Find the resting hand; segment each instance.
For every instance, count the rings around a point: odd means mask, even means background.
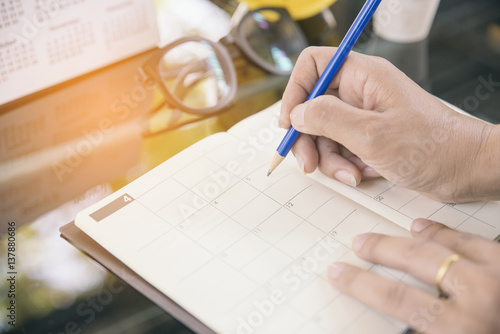
[[[334,53],[336,48],[307,48],[299,57],[283,96],[280,125],[288,129],[291,124],[302,133],[292,150],[304,172],[312,172],[318,167],[326,175],[354,186],[364,179],[381,176],[398,185],[422,192],[438,200],[449,202],[461,202],[486,198],[500,197],[500,169],[497,164],[500,159],[500,127],[457,113],[423,90],[386,60],[351,52],[325,95],[303,103]]]
[[[419,219],[412,224],[413,239],[386,236],[377,234],[363,234],[354,239],[353,248],[358,256],[368,261],[406,272],[424,282],[434,286],[438,270],[448,256],[455,253],[462,257],[450,265],[442,281],[441,288],[449,295],[449,299],[439,299],[435,295],[403,283],[390,280],[343,263],[334,264],[329,271],[330,281],[334,287],[382,313],[386,314],[407,324],[417,331],[428,334],[459,333],[491,334],[500,332],[500,254],[500,244],[477,236],[456,231],[437,223],[433,223],[427,220]]]

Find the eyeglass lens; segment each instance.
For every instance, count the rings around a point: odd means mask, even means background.
[[[162,80],[167,90],[182,104],[190,108],[197,109],[207,108],[216,106],[224,97],[230,93],[229,79],[223,70],[217,53],[209,43],[204,41],[188,41],[177,46],[167,51],[160,60],[159,69]]]
[[[304,46],[297,37],[295,30],[290,21],[285,19],[279,12],[271,10],[261,10],[253,13],[241,22],[241,32],[248,42],[250,46],[257,55],[267,63],[282,71],[291,71],[298,57]]]

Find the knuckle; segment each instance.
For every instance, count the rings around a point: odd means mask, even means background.
[[[364,145],[371,150],[375,149],[381,142],[382,136],[387,129],[383,121],[378,117],[372,117],[367,119],[364,125],[363,133]]]
[[[318,116],[319,124],[318,122],[320,135],[324,136],[325,137],[331,137],[331,135],[329,129],[328,113],[326,109],[324,108],[322,108],[319,113],[319,118]]]
[[[439,223],[434,222],[434,223],[423,231],[423,233],[427,232],[428,237],[427,238],[431,240],[439,241],[440,240],[444,237],[444,233],[446,233],[447,229],[444,225],[442,225]]]
[[[332,109],[326,98],[322,96],[312,100],[306,113],[311,119],[312,116],[314,123],[315,121],[318,127],[317,129],[320,135],[331,138],[332,137],[331,130],[331,122],[332,114],[331,116]]]
[[[321,49],[317,46],[309,46],[305,48],[302,52],[303,54],[308,55],[314,54],[316,50]]]
[[[393,309],[399,309],[407,298],[407,294],[408,288],[403,282],[397,282],[391,286],[386,292],[384,297],[384,301],[388,308]]]
[[[477,240],[479,237],[473,235],[469,233],[461,233],[460,235],[451,242],[450,248],[459,252],[460,253],[467,252],[465,251],[470,250],[470,245],[471,241]],[[442,231],[444,230],[443,228]]]
[[[422,249],[425,249],[431,242],[427,240],[423,241],[419,240],[412,239],[408,241],[407,247],[405,247],[401,253],[402,258],[408,260],[406,263],[411,264],[415,258],[418,254],[422,253]]]
[[[378,66],[375,68],[379,68],[384,69],[389,67],[393,67],[393,65],[390,61],[385,58],[377,56],[370,56],[370,58],[374,64],[374,65]]]
[[[302,51],[299,55],[298,59],[297,60],[297,64],[301,63],[306,59],[310,58],[314,58],[314,56],[318,51],[320,48],[321,47],[313,46],[309,46],[302,50]]]
[[[452,308],[446,310],[443,314],[440,315],[441,325],[438,327],[445,328],[447,333],[462,334],[468,334],[472,333],[477,334],[491,334],[498,333],[498,327],[497,310],[492,310],[485,314],[481,314],[464,310],[460,308],[450,307]],[[445,304],[449,307],[453,304]]]

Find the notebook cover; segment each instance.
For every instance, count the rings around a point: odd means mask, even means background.
[[[76,226],[74,221],[63,226],[59,229],[61,236],[78,249],[92,258],[146,297],[189,328],[196,333],[208,333],[213,334],[215,332],[209,328],[192,315],[177,304],[125,265]]]

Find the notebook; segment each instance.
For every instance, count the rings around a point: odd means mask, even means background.
[[[500,234],[500,202],[480,202],[454,205],[437,202],[417,192],[395,186],[383,178],[363,182],[355,189],[326,177],[319,172],[304,176],[292,157],[288,157],[268,178],[267,171],[275,149],[285,132],[277,127],[280,102],[236,124],[226,132],[212,135],[198,142],[106,198],[79,213],[75,220],[75,226],[108,253],[109,257],[105,264],[117,260],[135,279],[145,280],[135,286],[166,310],[184,315],[178,318],[189,326],[219,333],[359,333],[367,331],[378,333],[399,333],[405,328],[404,324],[382,315],[331,287],[327,281],[326,270],[331,262],[343,261],[392,279],[436,293],[435,288],[426,285],[401,272],[366,262],[356,257],[351,249],[351,240],[356,234],[370,232],[410,237],[409,228],[413,218],[423,217],[442,222],[457,230],[475,233],[491,239]],[[121,275],[116,266],[113,271]]]

